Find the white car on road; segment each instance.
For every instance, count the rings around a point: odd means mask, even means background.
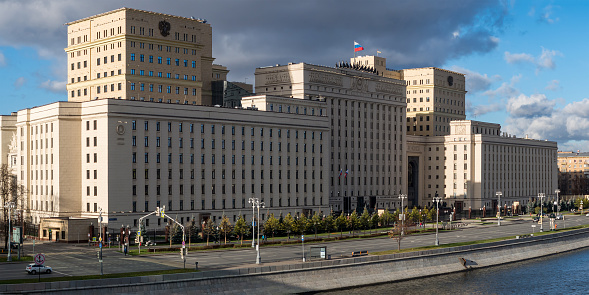
[[[26,271],[30,274],[42,273],[46,273],[48,274],[52,272],[52,268],[48,266],[43,265],[29,264],[28,266],[27,264]]]

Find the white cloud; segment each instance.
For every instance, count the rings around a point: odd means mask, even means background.
[[[532,17],[535,15],[535,7],[532,7],[528,13],[529,16]]]
[[[555,64],[553,58],[556,56],[561,56],[563,55],[559,52],[555,50],[548,50],[544,48],[542,48],[542,53],[538,59],[537,62],[537,66],[540,68],[544,68],[553,69],[555,68]]]
[[[46,89],[53,92],[59,93],[63,93],[66,89],[66,81],[59,81],[45,80],[47,81],[41,83],[40,86],[41,88]]]
[[[453,66],[451,70],[465,74],[466,84],[466,89],[471,93],[482,91],[489,89],[490,85],[494,82],[501,80],[501,78],[498,74],[490,77],[486,74],[483,74],[470,70],[457,66]]]
[[[6,60],[4,55],[1,51],[0,54],[0,66],[5,66],[6,64]]]
[[[534,63],[535,60],[533,56],[529,54],[525,53],[516,53],[512,54],[512,53],[506,51],[504,55],[505,55],[505,59],[507,63],[511,64],[520,63]]]
[[[26,82],[26,79],[24,77],[20,77],[18,78],[17,78],[14,84],[14,86],[16,89],[20,89]]]
[[[554,57],[558,56],[562,56],[562,53],[556,50],[549,50],[543,47],[542,48],[542,53],[537,57],[535,57],[530,54],[526,53],[511,53],[507,51],[505,52],[504,57],[505,61],[510,64],[531,64],[536,66],[536,75],[540,71],[544,69],[554,69],[556,66],[554,59]]]
[[[502,83],[498,88],[485,91],[483,94],[492,98],[498,97],[499,98],[510,98],[515,96],[519,94],[521,92],[515,88],[515,84],[517,84],[521,78],[521,74],[514,76],[511,78],[509,83],[505,82]]]
[[[573,102],[567,105],[563,108],[563,112],[564,112],[571,115],[579,117],[583,117],[588,116],[589,112],[589,99],[585,98],[584,100],[578,101]]]
[[[558,144],[558,150],[561,151],[571,151],[575,152],[578,151],[585,152],[589,151],[588,149],[589,145],[589,140],[571,140],[566,142]]]
[[[559,142],[559,150],[578,150],[587,151],[587,144],[589,141],[589,116],[589,100],[588,98],[565,105],[562,109],[553,108],[557,100],[549,100],[542,94],[528,96],[522,95],[519,102],[512,101],[507,108],[510,113],[510,117],[506,119],[505,130],[507,132],[522,137],[527,135],[531,138],[538,139],[546,139]]]
[[[544,88],[547,90],[549,90],[556,91],[561,89],[559,80],[553,80],[549,82],[549,84]]]
[[[498,44],[500,42],[500,38],[493,36],[488,37],[490,38],[490,41],[496,44]]]
[[[518,96],[509,98],[507,102],[506,109],[512,116],[517,117],[539,117],[543,116],[547,114],[551,114],[553,109],[555,105],[555,102],[547,99],[547,97],[543,94],[535,94],[528,96],[521,94]]]
[[[556,8],[561,8],[558,6],[547,5],[543,10],[543,14],[542,12],[539,16],[538,21],[543,22],[549,24],[554,24],[554,23],[559,21],[559,18],[553,16],[554,12],[553,10]]]
[[[504,109],[504,105],[501,103],[492,103],[494,104],[481,105],[473,106],[469,108],[468,112],[471,114],[475,117],[483,115],[488,113],[500,111]]]

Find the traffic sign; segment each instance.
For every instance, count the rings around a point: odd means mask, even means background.
[[[34,259],[36,265],[43,265],[45,261],[45,255],[43,254],[37,254]]]
[[[141,236],[141,232],[140,229],[137,233],[138,236]]]
[[[182,241],[182,246],[186,245],[185,244],[185,241]]]
[[[304,235],[301,236],[302,241],[304,241]]]
[[[102,248],[102,243],[99,243],[99,248]]]
[[[164,219],[165,212],[165,208],[161,208],[160,211],[162,219],[163,217]]]

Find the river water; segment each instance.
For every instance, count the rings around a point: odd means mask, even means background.
[[[458,273],[418,279],[394,283],[390,283],[319,293],[320,294],[359,294],[363,295],[382,294],[401,294],[405,295],[418,294],[433,294],[438,295],[453,294],[589,294],[589,250],[585,249],[562,254],[505,265],[479,269]]]

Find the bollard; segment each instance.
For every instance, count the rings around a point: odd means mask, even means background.
[[[198,262],[195,262],[195,270],[198,270]]]

